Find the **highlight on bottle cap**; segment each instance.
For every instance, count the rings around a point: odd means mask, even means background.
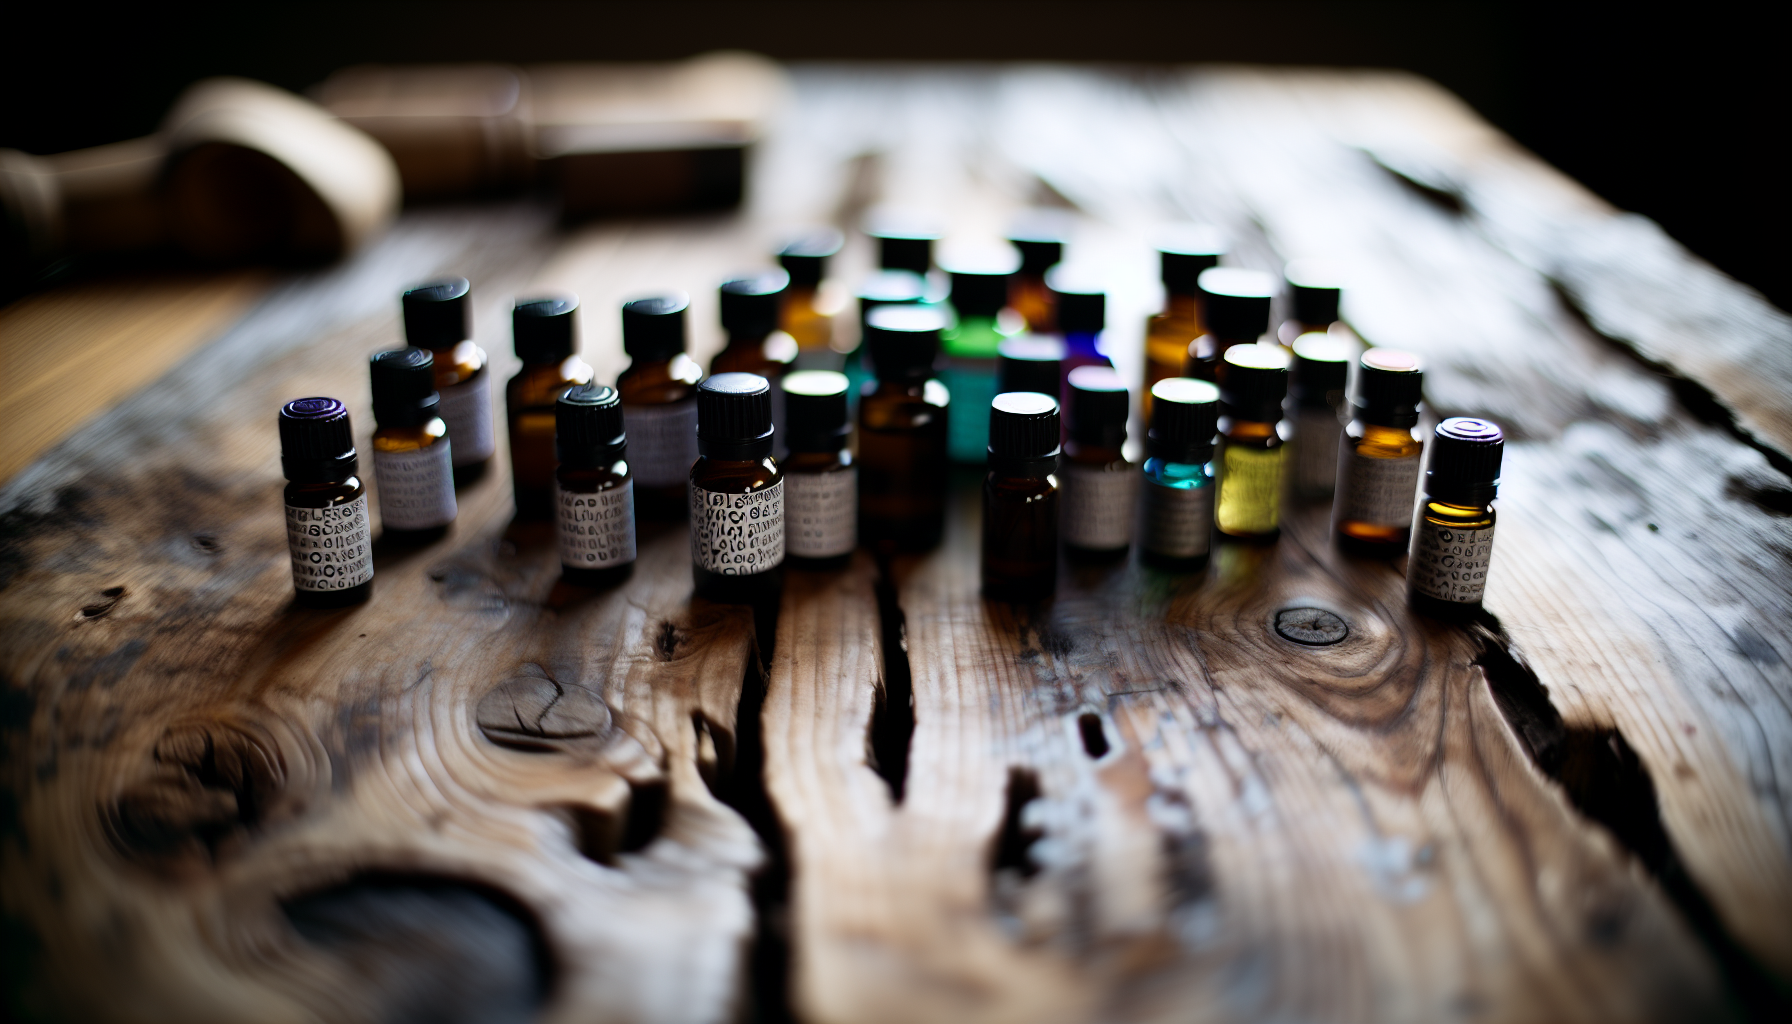
[[[940,267],[950,275],[951,288],[949,301],[960,316],[993,317],[1007,304],[1009,278],[1021,268],[1020,254],[1011,246],[955,243],[944,247],[938,260]]]
[[[947,324],[944,313],[932,307],[915,304],[890,304],[875,308],[866,318],[865,342],[875,370],[881,376],[911,376],[929,371],[938,354],[941,332]]]
[[[1349,341],[1323,332],[1308,332],[1299,336],[1292,347],[1294,354],[1292,389],[1298,397],[1319,401],[1326,400],[1328,394],[1344,391],[1347,382],[1349,366],[1356,347]]]
[[[555,409],[556,425],[555,449],[558,460],[564,465],[580,468],[589,468],[623,459],[626,448],[626,437],[619,393],[610,386],[588,383],[567,389],[558,396]]]
[[[759,459],[771,454],[773,430],[769,382],[763,377],[752,373],[731,372],[711,375],[699,385],[697,392],[699,453],[707,457],[728,460]]]
[[[1219,337],[1240,340],[1253,340],[1268,331],[1274,280],[1268,273],[1233,267],[1214,267],[1201,272],[1197,280],[1199,290],[1205,300],[1207,321],[1210,331]]]
[[[786,430],[785,445],[791,452],[836,452],[845,446],[850,430],[847,396],[850,381],[843,373],[820,370],[805,370],[785,374],[778,384],[784,393]]]
[[[1032,275],[1042,275],[1052,266],[1062,261],[1065,244],[1068,240],[1071,227],[1070,219],[1064,212],[1050,209],[1039,209],[1025,212],[1012,223],[1006,237],[1019,253],[1021,261],[1020,271]]]
[[[1151,389],[1153,400],[1147,439],[1147,453],[1149,457],[1177,463],[1202,463],[1212,456],[1219,415],[1220,390],[1211,383],[1190,378],[1170,378],[1157,382]]]
[[[1119,448],[1126,440],[1126,423],[1130,408],[1130,395],[1123,379],[1110,366],[1086,365],[1072,369],[1067,377],[1068,397],[1069,437],[1079,443],[1108,448]]]
[[[999,392],[1030,391],[1054,396],[1059,393],[1062,361],[1066,358],[1067,348],[1061,340],[1047,335],[1024,335],[1003,340],[998,347],[997,380]]]
[[[1339,262],[1319,258],[1307,258],[1290,261],[1284,269],[1284,277],[1290,287],[1294,318],[1301,323],[1318,325],[1331,323],[1339,318],[1341,293],[1346,283],[1346,270]]]
[[[401,302],[405,335],[409,345],[434,349],[450,347],[470,338],[470,283],[464,277],[452,277],[421,284],[408,289],[402,295]]]
[[[998,394],[991,402],[988,453],[992,466],[1024,470],[1050,468],[1042,464],[1046,459],[1054,464],[1060,449],[1059,403],[1050,396],[1030,391]]]
[[[1422,400],[1423,373],[1419,358],[1411,353],[1393,349],[1371,348],[1361,356],[1357,385],[1356,408],[1359,416],[1366,421],[1388,426],[1409,427],[1416,424]]]
[[[824,276],[828,258],[838,253],[844,242],[844,237],[840,231],[831,227],[819,227],[806,230],[787,239],[778,254],[779,263],[790,276],[791,287],[811,289],[819,285]]]
[[[1052,294],[1055,305],[1058,331],[1065,334],[1094,334],[1105,330],[1106,287],[1100,276],[1088,268],[1072,264],[1059,264],[1046,273],[1045,282]]]
[[[778,327],[781,304],[790,284],[790,276],[784,269],[768,269],[754,273],[738,276],[723,283],[720,288],[720,323],[731,334],[746,336],[767,335]]]
[[[1291,357],[1281,346],[1273,344],[1238,344],[1228,349],[1222,360],[1222,400],[1231,416],[1253,422],[1270,422],[1281,419],[1281,404],[1287,393]]]
[[[429,349],[410,346],[405,348],[380,352],[370,357],[370,381],[376,422],[383,427],[412,427],[421,425],[436,416],[439,398],[435,385],[433,352]]]

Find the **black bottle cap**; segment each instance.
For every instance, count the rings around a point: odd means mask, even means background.
[[[837,452],[846,446],[849,434],[848,397],[849,380],[844,374],[832,371],[810,370],[786,374],[780,381],[785,401],[786,445],[791,452]]]
[[[934,221],[925,215],[912,211],[886,208],[872,211],[865,220],[865,233],[878,242],[879,268],[902,270],[925,275],[932,264],[932,246],[942,234]]]
[[[345,404],[335,398],[311,397],[285,403],[279,414],[278,425],[282,451],[281,460],[284,476],[293,483],[310,484],[338,481],[354,475],[359,466],[348,412]]]
[[[1393,427],[1411,427],[1418,422],[1422,398],[1423,373],[1417,356],[1393,349],[1371,348],[1363,354],[1360,361],[1355,406],[1356,417],[1370,424]]]
[[[1068,393],[1069,437],[1078,443],[1103,448],[1120,448],[1126,440],[1129,409],[1129,394],[1124,382],[1116,371],[1107,366],[1087,365],[1074,368],[1067,377]]]
[[[607,466],[626,457],[626,437],[619,393],[614,388],[592,383],[572,387],[561,393],[556,402],[555,411],[556,424],[555,453],[560,464],[569,468],[586,469]]]
[[[827,226],[806,231],[788,241],[778,253],[779,263],[790,276],[790,287],[802,289],[817,288],[826,274],[827,261],[841,249],[845,237],[837,230]]]
[[[860,309],[861,327],[865,324],[872,310],[884,305],[920,303],[925,294],[926,280],[920,275],[906,271],[892,271],[886,270],[872,273],[862,281],[857,291]]]
[[[988,458],[991,470],[1016,475],[1042,475],[1056,470],[1060,451],[1060,414],[1057,399],[1035,392],[1010,392],[996,395],[991,404],[989,425]]]
[[[430,349],[412,347],[376,353],[369,361],[375,422],[381,427],[402,428],[422,425],[438,415],[439,396],[434,385],[434,356]]]
[[[1004,246],[999,248],[956,248],[944,254],[941,263],[951,280],[950,302],[959,317],[995,317],[1007,303],[1010,278],[1019,268],[1019,256],[1013,249]]]
[[[406,339],[409,345],[433,349],[448,348],[470,338],[470,284],[466,278],[454,277],[419,285],[405,291],[402,296],[402,311]]]
[[[1301,405],[1338,407],[1347,386],[1348,372],[1354,346],[1346,340],[1318,332],[1300,335],[1293,345],[1294,359],[1290,392]]]
[[[1199,464],[1207,462],[1213,454],[1220,410],[1220,392],[1212,383],[1190,378],[1171,378],[1157,382],[1150,391],[1153,399],[1147,441],[1147,457],[1183,464]]]
[[[1437,425],[1432,443],[1425,489],[1427,496],[1451,503],[1473,506],[1486,505],[1497,496],[1503,452],[1504,437],[1500,427],[1490,420],[1454,416]]]
[[[1286,397],[1289,379],[1290,356],[1281,346],[1273,344],[1242,344],[1232,346],[1224,355],[1222,399],[1226,415],[1235,419],[1252,422],[1277,422],[1283,417],[1282,403]]]
[[[576,349],[576,318],[578,303],[576,297],[566,295],[518,300],[513,311],[513,336],[516,355],[526,364],[558,363],[573,355]]]
[[[726,460],[759,460],[771,455],[773,440],[770,385],[765,378],[755,374],[734,372],[712,375],[703,381],[698,387],[698,446],[700,455],[707,458]]]
[[[1320,325],[1329,324],[1339,319],[1343,272],[1341,268],[1329,261],[1314,259],[1293,260],[1285,267],[1284,276],[1290,287],[1294,319],[1305,324]]]
[[[1057,397],[1061,390],[1062,363],[1067,354],[1067,348],[1061,340],[1048,336],[1031,335],[1005,339],[999,344],[997,366],[997,392],[1035,392]]]
[[[1157,247],[1160,254],[1160,278],[1170,294],[1199,295],[1198,277],[1202,272],[1217,265],[1228,250],[1228,241],[1223,232],[1211,226],[1190,224],[1165,229]]]
[[[878,379],[911,379],[930,377],[940,344],[940,333],[946,324],[944,314],[932,307],[908,304],[892,304],[874,308],[866,318],[865,343]]]
[[[1019,272],[1031,276],[1042,276],[1051,267],[1062,261],[1064,247],[1068,234],[1068,217],[1049,211],[1034,211],[1018,219],[1007,234],[1007,239],[1017,250],[1021,260]]]
[[[1054,298],[1058,331],[1064,334],[1098,334],[1105,329],[1105,313],[1106,295],[1104,289],[1086,275],[1071,267],[1059,265],[1046,274],[1046,283]]]
[[[1254,341],[1269,330],[1271,302],[1274,284],[1271,275],[1258,271],[1227,267],[1214,267],[1199,273],[1198,284],[1204,303],[1207,325],[1210,332],[1221,339]]]
[[[778,268],[744,276],[725,282],[720,288],[720,318],[723,328],[730,336],[749,337],[763,337],[778,328],[781,302],[790,284],[790,274]]]
[[[685,350],[686,338],[686,312],[690,301],[682,291],[643,297],[623,303],[622,308],[623,349],[632,359],[650,362],[667,361]]]

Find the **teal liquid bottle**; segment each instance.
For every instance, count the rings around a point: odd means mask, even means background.
[[[1143,533],[1140,544],[1141,560],[1148,565],[1179,572],[1199,571],[1207,565],[1212,547],[1216,485],[1213,459],[1219,414],[1219,390],[1210,383],[1186,378],[1167,378],[1152,386],[1153,401],[1140,499],[1143,505]]]
[[[1003,341],[1024,331],[1024,322],[1016,314],[1002,315],[1007,306],[1010,280],[1019,266],[1019,255],[1011,248],[996,250],[958,253],[948,258],[946,269],[951,277],[950,301],[956,320],[940,337],[947,364],[940,377],[955,400],[948,446],[950,460],[959,464],[982,465],[987,461],[990,407],[997,393],[998,354]]]

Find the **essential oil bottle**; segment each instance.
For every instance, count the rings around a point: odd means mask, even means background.
[[[1068,376],[1069,424],[1061,477],[1062,494],[1061,531],[1066,553],[1073,558],[1095,560],[1124,557],[1132,540],[1139,477],[1123,454],[1130,403],[1128,391],[1119,375],[1109,367],[1086,366],[1073,369]]]
[[[710,374],[751,373],[766,378],[771,388],[771,400],[775,445],[782,444],[785,424],[783,394],[778,385],[785,373],[790,370],[798,353],[798,346],[793,338],[778,327],[781,306],[789,288],[789,276],[784,270],[769,270],[757,274],[742,276],[724,283],[720,290],[720,319],[727,338],[726,347],[712,359]]]
[[[1008,305],[1019,313],[1029,330],[1036,332],[1056,331],[1055,308],[1050,290],[1045,281],[1046,272],[1062,261],[1067,231],[1066,218],[1044,211],[1036,211],[1017,221],[1008,234],[1008,239],[1020,256],[1020,265],[1009,283]]]
[[[486,352],[471,341],[470,284],[465,278],[450,278],[413,287],[402,294],[402,310],[408,345],[432,350],[436,388],[440,396],[439,413],[447,425],[453,458],[456,485],[463,485],[483,476],[495,451],[491,380]]]
[[[450,441],[445,423],[438,415],[439,397],[434,384],[433,354],[427,349],[411,347],[375,354],[369,362],[376,427],[372,440],[374,474],[378,493],[383,537],[423,543],[440,537],[457,515]]]
[[[1202,570],[1210,559],[1214,525],[1215,470],[1213,460],[1220,407],[1220,392],[1212,383],[1188,378],[1167,378],[1154,385],[1142,485],[1143,531],[1140,546],[1142,563],[1171,571],[1190,572]]]
[[[1069,265],[1061,265],[1048,272],[1047,279],[1055,303],[1057,332],[1066,345],[1066,356],[1063,364],[1065,373],[1082,365],[1112,365],[1103,348],[1102,334],[1105,329],[1106,293],[1102,286],[1085,273]]]
[[[872,312],[881,306],[921,304],[926,296],[927,282],[922,276],[908,271],[880,270],[869,275],[861,281],[855,295],[858,307],[858,334],[849,347],[844,349],[841,369],[849,378],[849,398],[855,402],[864,384],[872,378],[866,342],[868,335],[867,321]]]
[[[516,353],[524,367],[506,384],[506,411],[516,512],[519,520],[546,521],[554,515],[553,493],[558,396],[569,388],[591,382],[593,369],[576,354],[577,298],[563,296],[519,300],[513,311],[513,335]]]
[[[947,445],[951,393],[932,376],[945,318],[939,310],[917,305],[888,305],[874,310],[868,317],[866,343],[877,377],[862,388],[858,419],[860,537],[866,542],[904,552],[924,552],[939,544],[943,531],[948,471]]]
[[[789,276],[789,286],[782,298],[779,315],[779,327],[797,343],[799,364],[815,361],[829,361],[833,336],[833,311],[823,295],[829,259],[838,253],[845,241],[840,231],[832,228],[817,228],[803,233],[787,242],[778,254],[779,263]]]
[[[1291,360],[1286,350],[1275,344],[1232,345],[1222,360],[1221,385],[1222,418],[1219,427],[1223,444],[1215,518],[1221,535],[1240,541],[1267,541],[1279,536],[1280,508],[1288,450],[1283,414]]]
[[[1225,353],[1235,345],[1255,343],[1269,330],[1273,279],[1269,274],[1239,268],[1217,267],[1202,272],[1198,279],[1207,320],[1207,332],[1189,345],[1187,351],[1186,376],[1213,381],[1224,389]]]
[[[784,474],[772,455],[773,432],[769,383],[762,377],[744,373],[722,373],[706,379],[698,390],[698,458],[689,471],[690,535],[696,596],[720,603],[761,604],[775,599],[781,585],[785,549]]]
[[[1056,587],[1058,550],[1060,426],[1057,400],[1034,392],[998,394],[991,403],[987,464],[983,495],[981,580],[983,593],[994,600],[1032,602],[1050,598]]]
[[[1289,287],[1293,315],[1278,327],[1278,338],[1283,345],[1291,346],[1299,336],[1309,333],[1324,333],[1339,320],[1343,282],[1343,269],[1330,261],[1317,259],[1302,259],[1289,262],[1284,269],[1284,277]]]
[[[1024,391],[1036,392],[1060,399],[1065,375],[1063,365],[1068,353],[1067,347],[1059,338],[1049,335],[1029,335],[1004,340],[998,349],[997,368],[997,393]]]
[[[1339,447],[1332,525],[1341,548],[1354,554],[1393,558],[1407,551],[1424,443],[1418,428],[1423,375],[1415,355],[1390,349],[1370,349],[1360,358],[1353,414]]]
[[[1146,369],[1143,410],[1148,420],[1151,412],[1152,389],[1158,381],[1182,376],[1185,371],[1190,343],[1208,331],[1198,279],[1202,272],[1218,265],[1228,248],[1226,236],[1216,228],[1204,225],[1184,225],[1164,231],[1159,243],[1160,277],[1166,294],[1163,312],[1150,316],[1146,326]]]
[[[687,515],[686,479],[697,456],[697,384],[702,374],[698,365],[685,354],[687,297],[679,292],[630,300],[622,306],[623,348],[632,360],[617,382],[632,459],[637,511],[642,518],[676,522]]]
[[[958,402],[949,437],[949,453],[954,463],[983,466],[988,440],[988,408],[996,393],[997,357],[1001,342],[1025,328],[1011,312],[1006,324],[1001,315],[1007,304],[1010,280],[1020,261],[1011,246],[997,249],[960,249],[947,253],[942,261],[951,281],[950,302],[956,319],[940,336],[947,364],[940,378]]]
[[[1490,561],[1496,517],[1495,507],[1503,452],[1503,433],[1497,425],[1485,419],[1458,417],[1444,420],[1436,428],[1407,571],[1411,604],[1422,613],[1451,620],[1469,617],[1481,608]]]
[[[933,246],[943,234],[932,218],[917,211],[892,207],[878,207],[868,212],[864,222],[864,232],[876,245],[879,269],[906,271],[925,277],[933,266]]]
[[[794,568],[822,571],[843,568],[857,544],[858,469],[847,446],[850,429],[847,397],[848,381],[843,374],[827,371],[796,371],[782,380],[789,431],[785,441],[789,454],[780,464],[785,474],[786,557]]]
[[[297,605],[330,609],[363,602],[371,595],[374,571],[371,556],[371,537],[365,486],[356,474],[358,466],[348,412],[344,404],[335,398],[317,397],[294,400],[282,407],[278,418],[283,473],[289,482],[284,491],[285,515]]]
[[[1295,495],[1308,500],[1332,498],[1337,474],[1339,441],[1345,422],[1344,408],[1349,364],[1356,347],[1346,339],[1321,333],[1308,333],[1294,340],[1291,391],[1294,424],[1293,487]]]
[[[556,399],[555,410],[553,497],[557,545],[562,565],[562,579],[574,585],[596,588],[611,587],[627,578],[637,557],[634,490],[620,397],[614,388],[588,383],[564,390]]]

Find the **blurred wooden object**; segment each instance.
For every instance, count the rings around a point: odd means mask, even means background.
[[[10,819],[0,833],[0,901],[21,940],[24,1008],[83,1018],[715,1021],[791,1013],[801,1021],[1710,1020],[1784,1017],[1792,962],[1792,689],[1792,451],[1778,439],[1792,374],[1772,352],[1787,318],[1524,154],[1432,85],[1398,74],[1227,69],[1125,75],[1058,68],[939,71],[799,68],[790,109],[755,149],[757,185],[741,216],[597,224],[559,235],[538,208],[488,206],[408,217],[340,272],[294,281],[207,351],[93,423],[0,490],[0,674]],[[342,395],[366,437],[365,353],[397,341],[396,287],[450,269],[475,280],[476,335],[508,374],[507,304],[522,291],[565,288],[584,298],[583,353],[605,380],[622,368],[615,301],[649,287],[691,291],[694,355],[713,352],[715,282],[759,261],[785,225],[846,220],[872,200],[931,208],[967,235],[989,234],[1043,195],[1072,212],[1075,258],[1111,268],[1109,350],[1136,381],[1143,316],[1156,307],[1151,231],[1166,220],[1212,221],[1233,234],[1235,263],[1272,271],[1294,256],[1340,256],[1356,270],[1344,310],[1365,338],[1421,354],[1434,413],[1493,415],[1511,431],[1487,620],[1465,629],[1416,620],[1403,604],[1400,565],[1342,558],[1327,541],[1325,507],[1295,506],[1276,545],[1222,548],[1203,577],[1067,567],[1053,602],[1016,609],[977,596],[975,480],[961,480],[946,544],[929,556],[790,578],[763,676],[743,612],[690,604],[682,533],[647,535],[635,579],[608,596],[559,588],[546,537],[510,528],[503,468],[466,492],[452,536],[423,551],[379,550],[374,602],[330,615],[291,610],[271,409],[302,393]],[[870,265],[857,236],[836,260],[846,279]],[[1599,269],[1600,246],[1622,237],[1626,259]]]

